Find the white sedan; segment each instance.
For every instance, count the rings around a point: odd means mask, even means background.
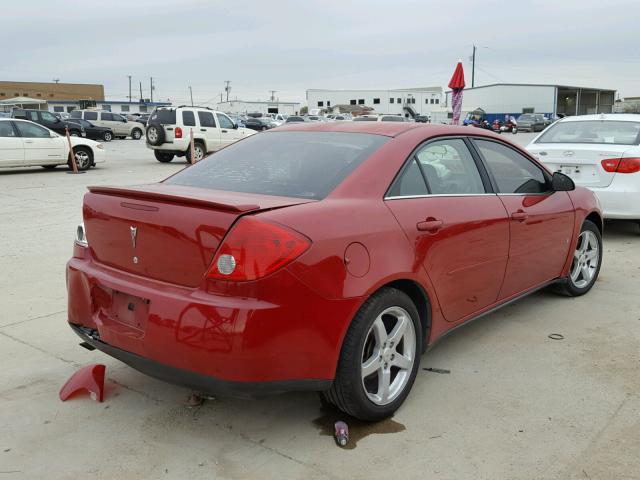
[[[571,177],[576,184],[589,188],[595,193],[601,204],[605,218],[618,219],[640,220],[640,115],[630,114],[599,114],[567,117],[555,122],[534,139],[526,148],[532,154],[553,171],[559,171]]]
[[[66,138],[38,124],[27,120],[0,118],[0,167],[14,167],[41,166],[47,168],[54,168],[59,165],[67,165],[72,168],[69,163],[69,145]],[[71,137],[71,142],[77,165],[79,170],[86,170],[98,163],[105,162],[105,151],[102,144],[88,139],[77,137]]]

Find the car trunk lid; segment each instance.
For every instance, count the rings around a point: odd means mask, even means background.
[[[230,227],[242,215],[309,202],[314,200],[231,192],[159,183],[125,188],[117,187],[89,187],[89,192],[85,195],[83,212],[86,233],[90,249],[95,261],[116,269],[158,280],[194,288],[201,283],[217,248]]]
[[[608,159],[619,159],[630,146],[616,145],[586,144],[534,144],[527,148],[532,154],[552,171],[559,171],[571,177],[576,184],[587,187],[608,187],[615,176],[615,172],[607,172],[602,165],[602,161]]]

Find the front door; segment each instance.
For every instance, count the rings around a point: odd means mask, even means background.
[[[482,165],[475,161],[462,138],[430,141],[416,151],[386,196],[386,203],[402,227],[416,254],[416,261],[421,263],[431,280],[446,320],[456,322],[477,312],[496,302],[503,279],[508,258],[509,240],[509,224],[504,206],[496,194],[490,192],[490,184]]]
[[[231,144],[238,140],[242,137],[241,133],[235,127],[233,122],[225,114],[217,113],[218,124],[220,131],[220,137],[221,147],[223,147]]]
[[[64,163],[66,151],[65,144],[66,140],[59,136],[54,134],[47,129],[39,125],[30,122],[22,121],[15,121],[15,124],[22,139],[24,147],[25,165],[35,165],[58,164]]]
[[[23,140],[19,136],[13,126],[13,122],[9,121],[0,121],[0,166],[19,166],[24,164],[24,151]]]
[[[574,208],[567,192],[555,192],[551,190],[550,178],[539,165],[509,146],[499,141],[479,139],[473,140],[484,160],[493,179],[496,188],[510,218],[510,244],[509,261],[499,299],[505,299],[556,278],[560,275],[568,255],[574,227]]]

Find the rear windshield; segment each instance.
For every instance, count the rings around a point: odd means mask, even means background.
[[[335,132],[273,132],[253,135],[220,151],[166,180],[165,183],[229,191],[313,199],[321,199],[327,196],[332,190],[370,155],[388,141],[388,137],[368,134]]]
[[[163,125],[174,125],[176,122],[176,111],[172,109],[160,109],[155,111],[150,115],[149,119],[149,123],[155,123]]]
[[[638,145],[640,141],[640,122],[623,121],[601,120],[585,121],[573,121],[559,122],[547,128],[543,135],[535,143],[571,143],[604,144]]]

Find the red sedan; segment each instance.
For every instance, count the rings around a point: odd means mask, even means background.
[[[407,397],[415,378],[422,353],[447,331],[550,284],[569,297],[585,294],[595,283],[602,262],[602,215],[595,196],[559,173],[552,174],[523,150],[493,133],[478,129],[405,123],[341,123],[296,124],[249,137],[156,184],[128,187],[91,187],[84,198],[84,217],[67,270],[69,298],[68,319],[72,329],[87,343],[149,375],[213,394],[252,395],[297,390],[315,390],[344,411],[360,419],[375,420],[392,414]]]

